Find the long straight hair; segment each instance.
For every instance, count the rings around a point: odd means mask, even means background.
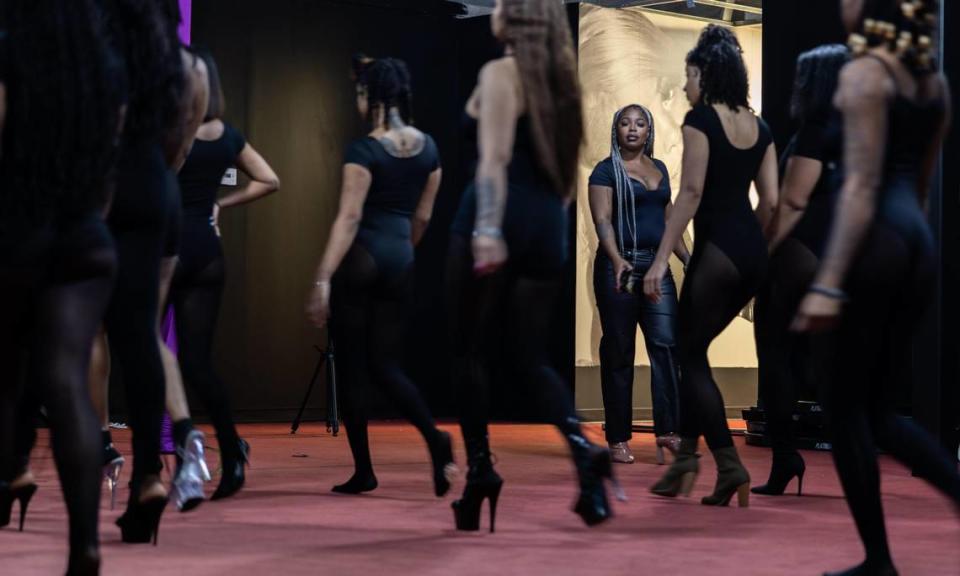
[[[578,157],[583,137],[582,101],[572,37],[563,3],[559,0],[503,0],[503,9],[506,43],[513,48],[524,90],[526,108],[530,121],[530,132],[540,165],[559,195],[567,197],[573,192],[578,166]]]

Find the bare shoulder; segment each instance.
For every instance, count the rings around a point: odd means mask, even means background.
[[[884,100],[896,94],[896,85],[887,68],[876,58],[861,57],[852,61],[843,68],[840,75],[836,104],[842,108],[854,107],[866,101]]]
[[[498,83],[503,82],[516,82],[519,78],[519,72],[515,58],[509,57],[504,57],[491,61],[484,65],[480,73],[480,83],[494,82]]]

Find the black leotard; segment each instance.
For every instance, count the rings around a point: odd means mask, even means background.
[[[770,130],[762,119],[758,118],[758,138],[754,145],[745,149],[736,148],[727,137],[718,113],[712,106],[701,104],[694,107],[686,116],[683,124],[703,132],[709,140],[709,159],[701,202],[694,218],[695,250],[709,242],[721,250],[734,264],[745,281],[758,281],[762,276],[762,268],[758,267],[766,261],[766,241],[749,199],[750,187],[758,172],[768,147],[772,141]]]
[[[425,135],[424,147],[420,153],[408,158],[398,158],[389,154],[378,140],[370,137],[361,138],[353,142],[347,151],[344,163],[362,166],[371,172],[372,180],[363,208],[363,214],[356,241],[366,249],[373,258],[379,272],[389,278],[395,278],[404,273],[414,262],[414,253],[411,238],[411,220],[430,174],[441,166],[437,147],[430,135]]]
[[[224,122],[224,130],[221,136],[214,140],[196,139],[190,152],[178,175],[183,211],[180,263],[183,274],[188,276],[203,270],[213,261],[222,256],[222,247],[211,221],[211,217],[223,176],[227,169],[234,165],[246,143],[242,135],[228,123]]]
[[[564,202],[540,166],[530,133],[528,116],[523,116],[517,121],[514,147],[507,173],[508,190],[507,201],[502,229],[509,250],[510,266],[527,275],[552,275],[561,271],[568,257],[567,234],[567,212]],[[469,238],[474,228],[476,211],[476,198],[475,183],[471,181],[461,200],[460,206],[450,231],[455,235]],[[476,134],[478,121],[466,114],[465,126],[469,134]]]

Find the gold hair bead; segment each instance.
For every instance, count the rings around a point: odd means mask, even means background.
[[[895,25],[890,23],[884,23],[884,31],[883,35],[887,41],[895,41],[896,37],[897,30]]]
[[[851,52],[855,56],[859,56],[865,54],[867,50],[868,44],[867,38],[860,34],[851,34],[848,39],[848,46]]]
[[[930,49],[932,44],[932,40],[929,36],[923,35],[918,38],[918,45],[921,49],[926,50]]]
[[[909,2],[905,2],[901,4],[901,10],[904,16],[908,19],[913,20],[916,16],[916,14],[918,7],[916,4]]]
[[[873,19],[864,19],[863,29],[865,34],[869,35],[873,35],[878,33],[878,22]]]

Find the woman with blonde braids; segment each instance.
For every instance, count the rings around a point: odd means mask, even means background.
[[[487,64],[481,72],[478,87],[466,106],[471,126],[478,126],[479,160],[475,180],[464,195],[452,229],[448,275],[456,309],[450,315],[456,325],[454,341],[456,363],[465,367],[461,393],[461,425],[468,455],[469,471],[463,497],[453,504],[457,529],[478,530],[483,499],[490,499],[491,532],[494,528],[495,510],[503,479],[493,470],[487,434],[487,385],[478,373],[480,351],[489,338],[490,328],[497,320],[499,303],[506,302],[513,322],[518,360],[523,375],[541,388],[543,405],[551,422],[557,425],[569,444],[579,477],[580,495],[574,509],[589,526],[603,522],[612,515],[602,481],[611,477],[610,452],[585,439],[577,419],[567,385],[549,363],[547,348],[550,324],[567,254],[567,206],[574,186],[583,129],[580,93],[572,41],[563,4],[558,0],[498,0],[491,19],[493,33],[505,46],[505,56]]]
[[[600,345],[601,380],[606,422],[605,432],[614,462],[632,463],[634,458],[628,444],[632,431],[632,401],[636,331],[638,323],[643,333],[651,366],[651,382],[658,463],[664,463],[663,448],[676,452],[679,442],[677,427],[677,383],[679,375],[675,346],[677,291],[673,277],[668,273],[663,277],[662,297],[658,303],[647,300],[642,293],[642,278],[651,265],[671,207],[671,191],[669,175],[663,162],[654,158],[655,126],[652,114],[640,104],[630,104],[616,112],[613,119],[610,156],[597,164],[589,180],[590,207],[599,242],[594,272],[594,286],[603,332]],[[690,256],[681,238],[674,252],[685,264]]]

